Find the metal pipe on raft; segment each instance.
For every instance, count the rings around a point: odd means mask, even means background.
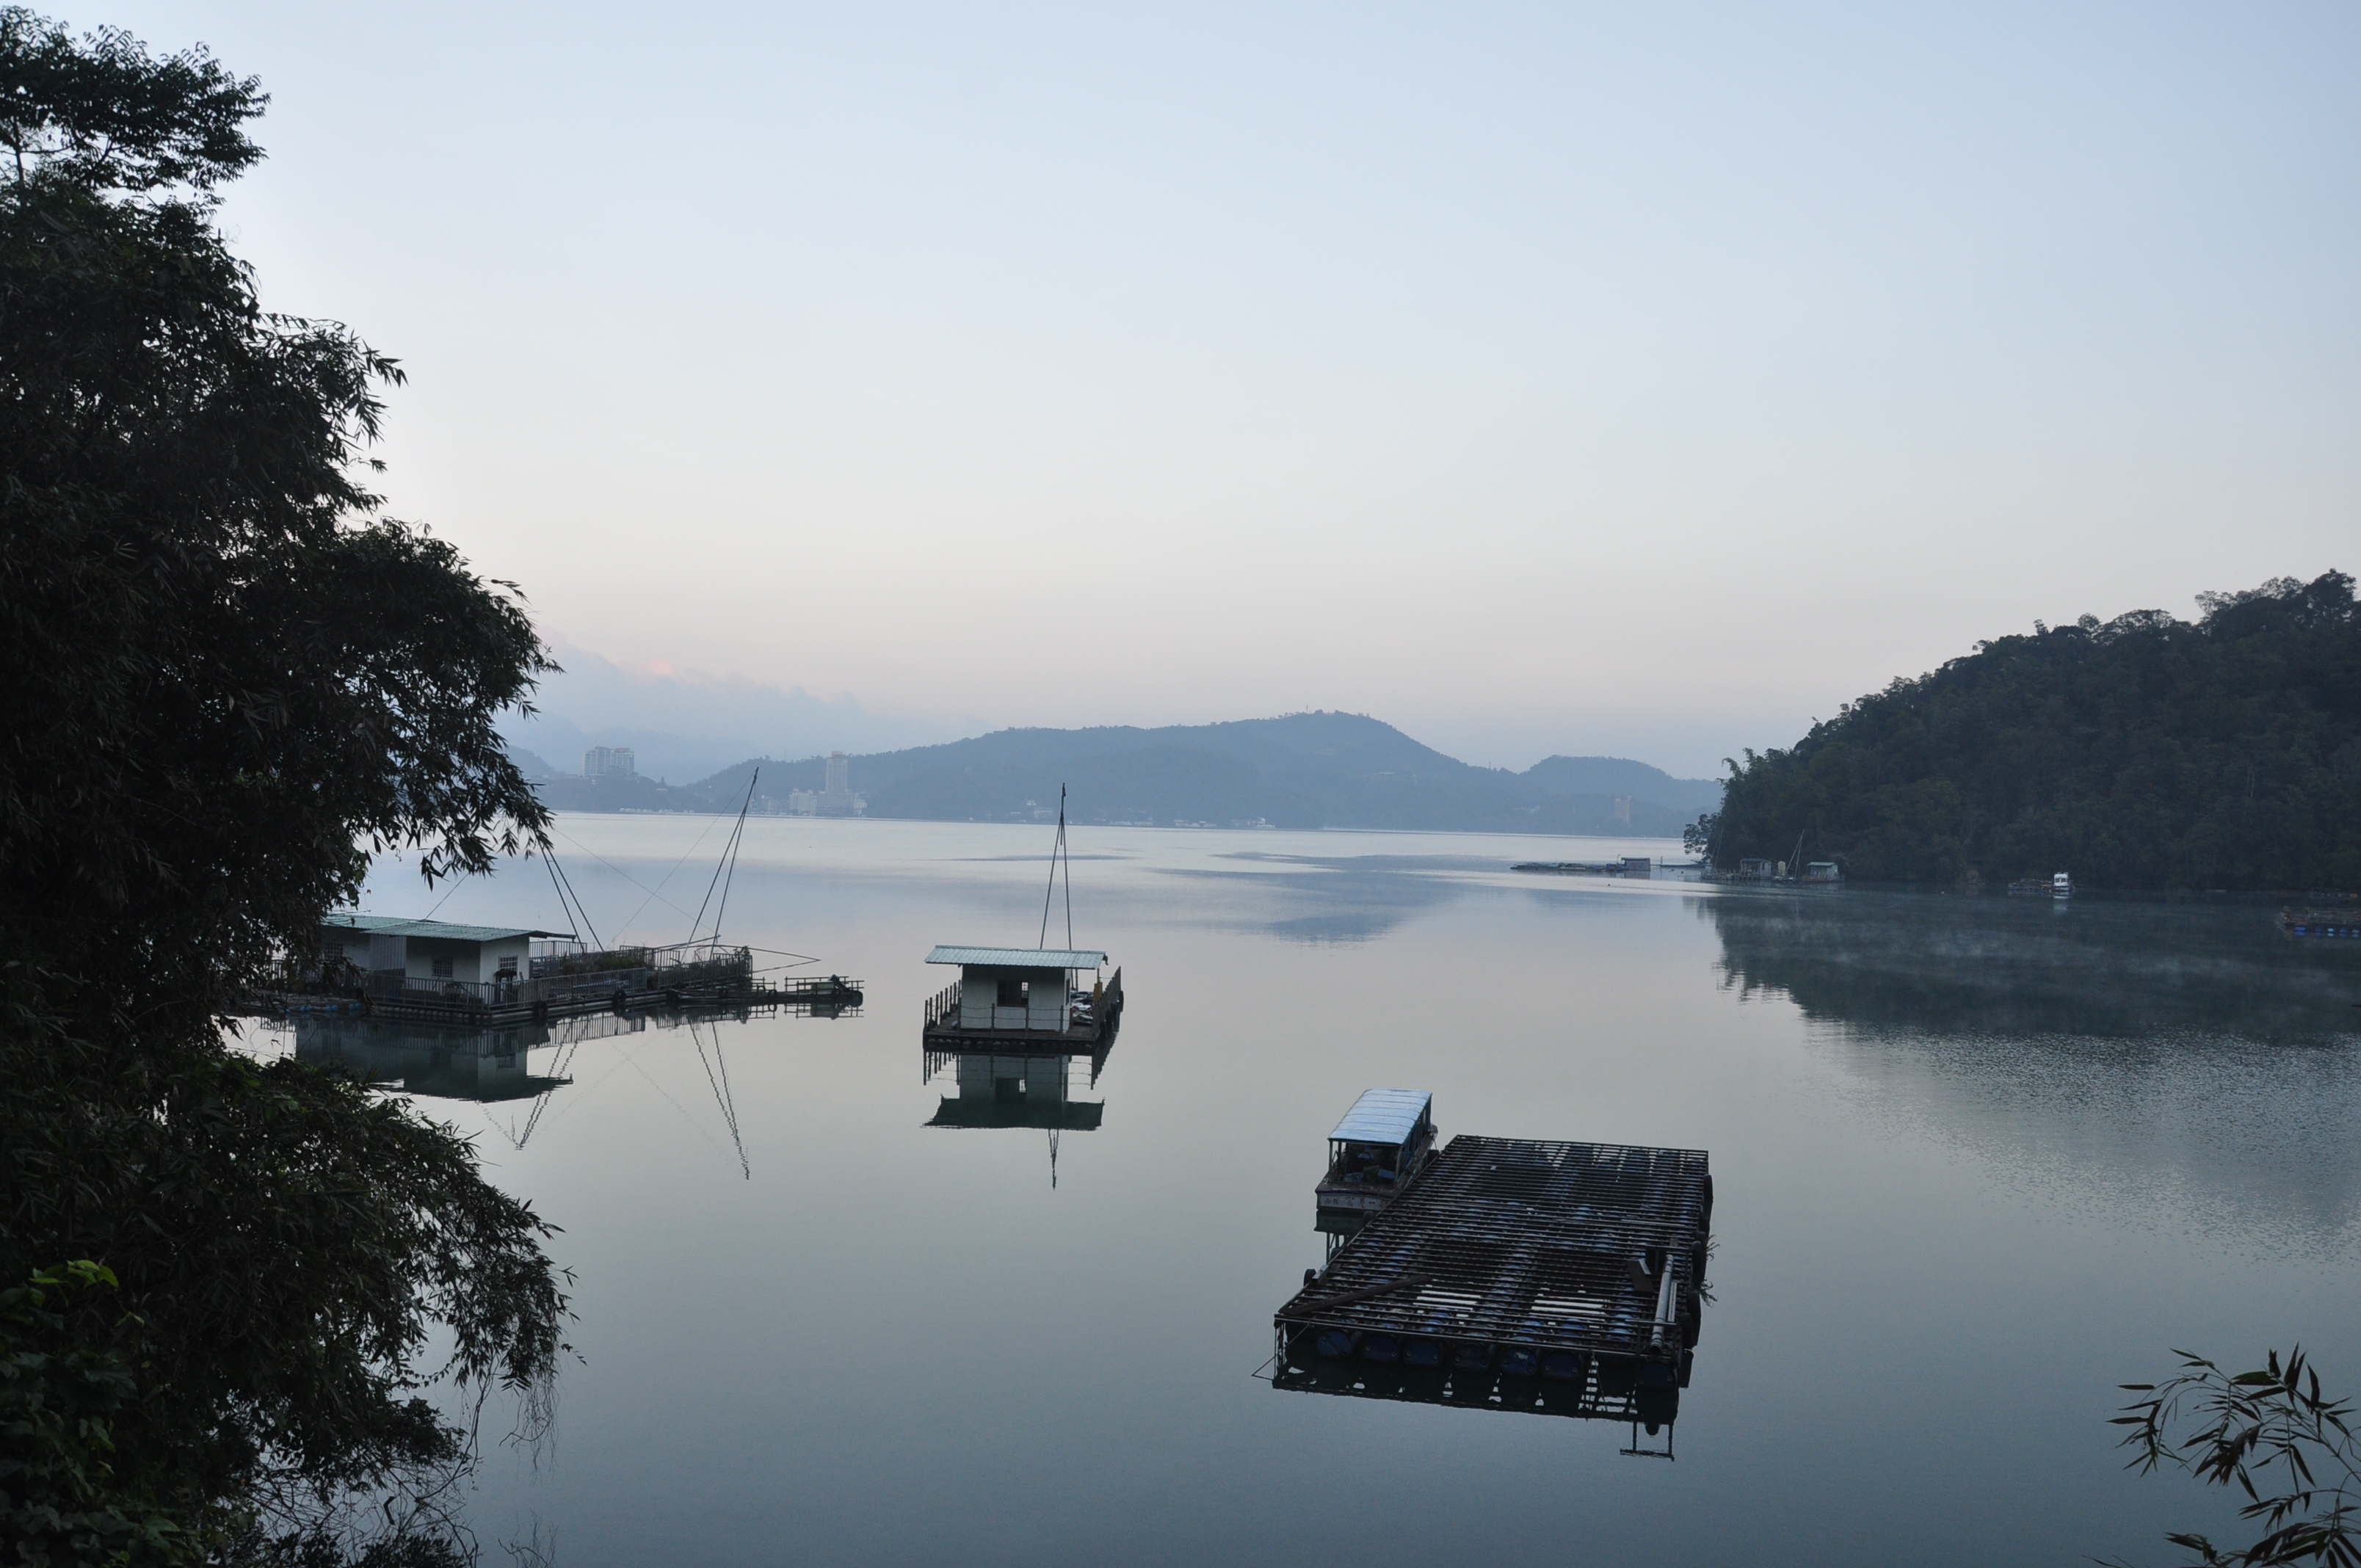
[[[1659,1286],[1657,1306],[1651,1338],[1652,1347],[1664,1348],[1668,1338],[1677,1334],[1676,1321],[1677,1277],[1668,1255]]]

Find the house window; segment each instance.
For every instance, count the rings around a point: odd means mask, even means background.
[[[1005,1008],[1025,1008],[1027,1004],[1029,982],[1018,978],[1000,978],[997,983],[997,1005]]]
[[[516,976],[518,970],[518,959],[511,955],[501,958],[498,971],[500,975],[512,979]]]
[[[448,957],[438,957],[432,959],[432,970],[434,978],[446,980],[452,978],[454,973],[454,959]]]

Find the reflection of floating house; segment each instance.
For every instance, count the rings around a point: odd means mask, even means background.
[[[488,1102],[529,1098],[572,1081],[562,1076],[537,1076],[529,1071],[528,1056],[533,1049],[601,1034],[633,1032],[645,1027],[644,1016],[608,1015],[566,1021],[563,1042],[555,1037],[549,1025],[528,1023],[487,1029],[456,1029],[401,1019],[298,1017],[294,1022],[295,1056],[302,1061],[334,1069],[364,1082],[423,1095]]]
[[[1315,1190],[1317,1230],[1349,1234],[1399,1195],[1433,1158],[1435,1131],[1432,1119],[1432,1095],[1426,1091],[1373,1089],[1364,1092],[1329,1135],[1329,1165]]]
[[[1123,1004],[1121,970],[1103,983],[1096,978],[1107,960],[1104,952],[1093,950],[938,946],[926,961],[960,968],[960,981],[928,1000],[923,1038],[931,1049],[1012,1051],[1032,1044],[1087,1054],[1113,1039]],[[1092,978],[1087,991],[1077,982],[1085,973]]]
[[[1070,1097],[1071,1058],[1063,1055],[1014,1056],[972,1052],[928,1053],[926,1080],[947,1069],[955,1072],[958,1094],[944,1097],[928,1126],[969,1128],[1028,1127],[1038,1129],[1091,1131],[1102,1125],[1104,1102],[1078,1102]],[[1095,1085],[1098,1063],[1093,1063],[1091,1080]]]
[[[1447,1400],[1510,1409],[1547,1409],[1553,1398],[1578,1413],[1621,1413],[1623,1401],[1686,1387],[1699,1328],[1713,1186],[1701,1151],[1459,1136],[1400,1196],[1373,1217],[1274,1316],[1279,1367],[1283,1375],[1362,1385],[1417,1376]]]

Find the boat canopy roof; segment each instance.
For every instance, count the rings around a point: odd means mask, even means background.
[[[1366,1091],[1331,1133],[1330,1140],[1399,1145],[1406,1143],[1431,1110],[1431,1091],[1381,1088]]]
[[[930,964],[1061,970],[1095,969],[1104,966],[1107,954],[1097,950],[996,948],[942,945],[935,948],[926,961]]]

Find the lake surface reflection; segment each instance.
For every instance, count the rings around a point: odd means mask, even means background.
[[[2175,1344],[2236,1361],[2301,1340],[2340,1387],[2361,1394],[2360,952],[2280,938],[2266,908],[1836,892],[1783,893],[1510,874],[1510,861],[1568,858],[1565,839],[1077,828],[1073,937],[1123,966],[1129,1007],[1106,1057],[929,1055],[917,1043],[937,942],[1021,943],[1041,930],[1046,828],[769,819],[750,823],[730,905],[732,938],[861,980],[867,1005],[842,1018],[643,1019],[459,1047],[347,1020],[308,1026],[294,1047],[366,1067],[480,1139],[496,1178],[556,1222],[581,1310],[553,1451],[490,1457],[474,1513],[489,1551],[534,1530],[566,1566],[682,1562],[1554,1562],[1601,1554],[1657,1563],[2070,1562],[2118,1552],[2159,1561],[2165,1528],[2223,1530],[2227,1504],[2180,1481],[2126,1476],[2111,1447],[2117,1384],[2159,1372]],[[1441,1131],[1710,1150],[1717,1255],[1677,1448],[1627,1420],[1528,1420],[1399,1370],[1383,1387],[1297,1388],[1268,1380],[1272,1312],[1325,1255],[1311,1201],[1334,1118],[1370,1085],[1431,1089]],[[679,938],[723,832],[704,817],[565,817],[559,851],[608,940]],[[440,918],[551,924],[548,877],[530,863],[456,893]],[[390,861],[372,883],[372,911],[418,914],[434,901]],[[1598,859],[1668,847],[1587,841]]]

